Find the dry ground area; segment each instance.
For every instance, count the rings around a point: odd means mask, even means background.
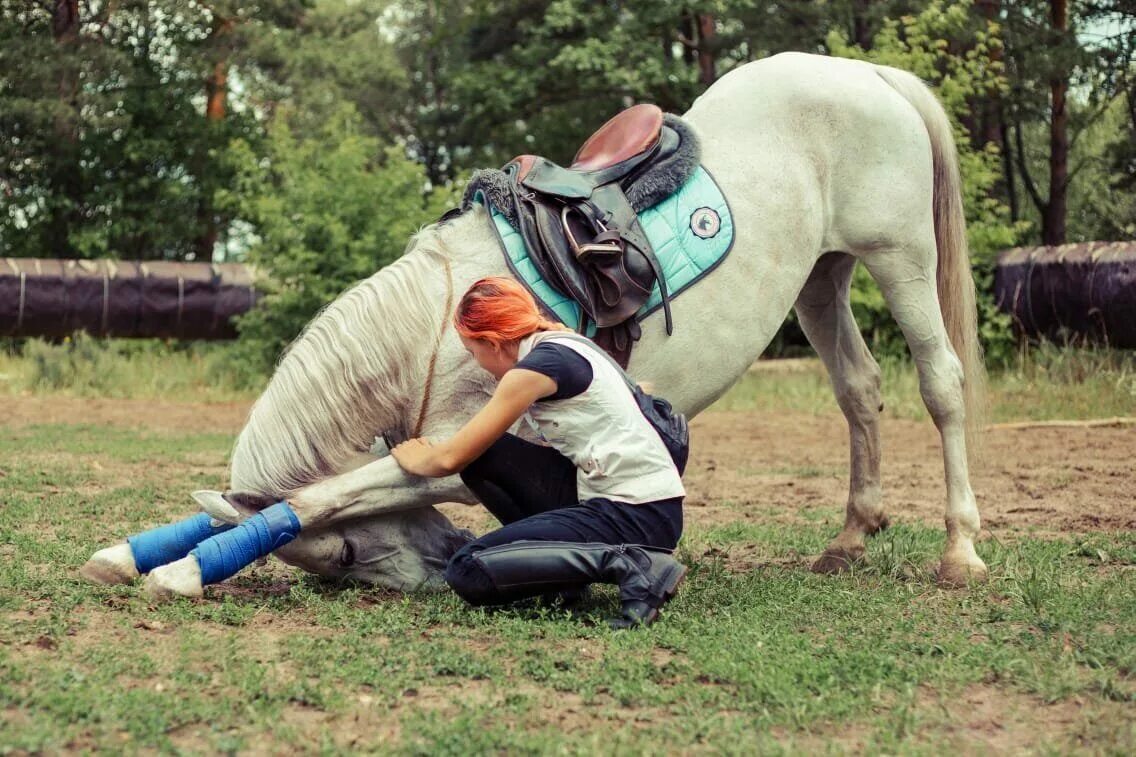
[[[845,501],[848,475],[847,428],[841,415],[710,411],[692,422],[692,455],[686,478],[688,522],[707,525],[742,519],[818,522],[809,513]],[[1072,428],[1040,426],[1014,429],[994,428],[984,434],[985,445],[971,473],[987,536],[1021,532],[1049,534],[1098,530],[1136,530],[1136,427]],[[75,423],[193,432],[237,433],[249,409],[246,403],[199,404],[140,400],[36,398],[18,398],[8,406],[7,425]],[[941,523],[945,493],[938,435],[931,423],[885,418],[882,425],[883,479],[886,505],[893,522]],[[453,516],[475,527],[484,519],[450,508]]]

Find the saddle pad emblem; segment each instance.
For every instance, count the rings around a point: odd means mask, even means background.
[[[709,239],[715,236],[719,231],[721,227],[721,219],[717,212],[713,209],[708,207],[701,207],[694,211],[690,218],[690,227],[693,233],[700,238],[705,239]]]

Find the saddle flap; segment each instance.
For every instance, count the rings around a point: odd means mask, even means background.
[[[620,323],[632,317],[649,297],[651,293],[650,288],[642,286],[628,270],[628,264],[638,258],[642,258],[641,254],[629,250],[625,255],[616,255],[597,256],[588,262],[587,270],[592,289],[598,297],[603,306],[597,306],[595,319],[598,327],[605,327]]]
[[[539,260],[544,274],[552,286],[576,301],[589,316],[594,316],[593,298],[589,294],[587,277],[577,262],[564,231],[560,215],[554,208],[541,203],[527,203],[532,210],[527,215],[535,228],[535,238],[530,241],[530,250],[535,245],[533,261]]]

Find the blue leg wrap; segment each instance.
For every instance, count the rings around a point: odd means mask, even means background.
[[[220,582],[234,575],[243,568],[276,549],[289,543],[296,538],[300,531],[300,522],[288,504],[282,501],[249,518],[231,530],[212,537],[200,543],[191,553],[197,558],[202,574],[202,585]]]
[[[155,568],[183,558],[202,541],[232,528],[228,523],[212,527],[210,515],[200,513],[190,518],[128,537],[127,539],[134,557],[136,569],[142,574],[148,573]]]

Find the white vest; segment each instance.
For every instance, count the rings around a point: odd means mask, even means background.
[[[599,350],[574,339],[557,339],[557,332],[536,332],[520,342],[518,360],[523,359],[539,342],[550,341],[568,347],[585,358],[592,367],[593,380],[586,390],[575,397],[536,403],[530,406],[524,418],[541,439],[573,461],[577,469],[577,494],[581,501],[596,497],[632,504],[638,504],[685,496],[685,490],[675,465],[657,432],[644,417],[623,377]]]

